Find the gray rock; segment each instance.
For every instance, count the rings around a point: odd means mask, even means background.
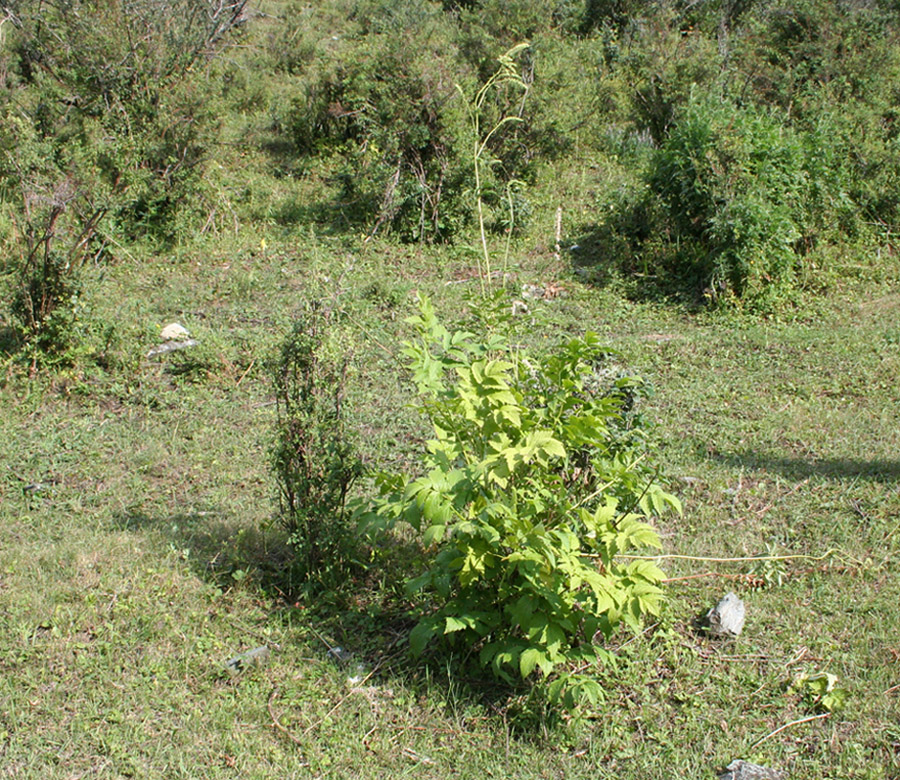
[[[741,760],[736,760],[731,762],[726,768],[726,772],[720,775],[719,780],[786,780],[784,773],[766,767]]]
[[[226,667],[233,671],[240,671],[249,666],[261,666],[266,664],[270,657],[270,649],[266,646],[259,646],[236,656],[226,662]]]
[[[341,665],[347,665],[353,658],[353,653],[340,646],[336,646],[329,649],[327,653],[330,659]]]
[[[716,606],[707,613],[710,633],[718,636],[733,637],[739,636],[742,632],[745,620],[745,606],[741,599],[733,592],[729,592]]]
[[[200,343],[194,339],[188,339],[183,341],[169,341],[152,348],[148,352],[146,357],[150,358],[160,354],[164,354],[169,352],[195,346]]]

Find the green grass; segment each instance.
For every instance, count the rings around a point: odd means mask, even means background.
[[[332,598],[307,599],[289,593],[289,557],[271,520],[273,487],[267,452],[274,416],[265,366],[302,295],[341,296],[356,351],[355,404],[369,462],[412,462],[421,430],[405,410],[407,393],[394,359],[412,289],[429,290],[445,313],[459,312],[472,261],[466,253],[303,236],[281,241],[273,232],[264,257],[256,235],[112,268],[92,287],[94,316],[116,326],[108,357],[115,368],[8,380],[2,391],[0,470],[0,763],[6,776],[24,778],[117,777],[522,777],[709,778],[736,757],[786,769],[792,778],[892,778],[900,774],[897,607],[900,591],[894,565],[900,546],[900,438],[895,279],[850,281],[797,316],[765,321],[737,315],[695,314],[664,304],[630,302],[614,290],[586,287],[546,252],[522,252],[515,282],[562,283],[565,295],[531,303],[529,332],[546,344],[589,328],[602,333],[628,366],[650,380],[655,391],[645,405],[667,479],[685,501],[685,516],[661,521],[666,554],[712,557],[803,556],[769,563],[664,560],[672,580],[663,619],[640,637],[619,636],[621,667],[604,673],[608,701],[579,722],[560,722],[522,693],[459,677],[439,659],[416,665],[403,652],[408,623],[394,584],[406,570],[372,572]],[[851,695],[844,710],[757,741],[785,724],[819,713],[788,685],[798,672],[832,671]],[[739,593],[749,608],[745,633],[734,643],[714,642],[697,632],[694,621],[730,589]],[[178,320],[202,342],[196,350],[144,359],[162,323]],[[236,653],[263,644],[273,648],[270,664],[231,676],[223,664]],[[344,646],[373,674],[356,685],[327,656],[327,644]]]

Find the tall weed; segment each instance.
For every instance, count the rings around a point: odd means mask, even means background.
[[[278,490],[279,518],[294,552],[297,578],[302,582],[328,586],[334,586],[349,568],[354,554],[354,537],[346,510],[347,495],[361,468],[352,436],[347,424],[344,403],[349,357],[335,341],[330,311],[311,303],[306,308],[284,340],[271,369],[277,407],[272,463]]]

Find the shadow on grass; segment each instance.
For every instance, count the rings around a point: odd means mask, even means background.
[[[348,675],[358,674],[357,665],[372,672],[373,679],[398,679],[421,699],[462,717],[496,717],[503,720],[511,735],[523,740],[543,739],[566,722],[562,712],[546,702],[531,685],[503,683],[477,667],[477,648],[429,647],[423,658],[413,658],[408,650],[408,635],[416,623],[416,607],[404,592],[403,583],[423,561],[421,548],[412,540],[396,540],[387,548],[380,548],[376,566],[356,565],[345,567],[341,581],[330,586],[293,580],[293,553],[281,531],[244,528],[233,519],[212,508],[157,517],[139,510],[124,511],[115,518],[119,528],[156,534],[190,565],[197,576],[222,588],[238,585],[265,593],[273,601],[272,619],[309,628],[320,646],[321,655],[346,670]]]
[[[118,513],[114,518],[118,526],[127,530],[141,530],[158,534],[189,563],[196,575],[221,587],[228,587],[249,577],[262,589],[270,593],[291,593],[292,553],[284,535],[272,530],[263,530],[244,526],[214,508],[206,510],[162,516],[155,516],[135,510]]]
[[[830,458],[811,460],[774,456],[759,455],[754,453],[741,454],[716,452],[709,455],[711,459],[731,467],[774,472],[793,479],[803,479],[809,477],[819,477],[832,480],[861,479],[877,482],[887,482],[900,481],[900,461],[880,459],[870,460],[859,460],[848,458]]]
[[[356,213],[354,205],[345,203],[336,195],[317,200],[309,201],[308,196],[296,195],[285,198],[273,211],[272,216],[277,224],[286,227],[314,224],[321,235],[335,237],[358,232],[367,224],[367,220]]]
[[[651,240],[629,234],[615,225],[596,225],[586,224],[580,226],[573,237],[566,238],[573,272],[588,284],[600,289],[614,288],[631,301],[663,304],[684,307],[690,311],[698,311],[707,307],[710,299],[704,292],[702,281],[693,273],[676,273],[671,269],[683,266],[673,258],[673,252],[663,240]]]

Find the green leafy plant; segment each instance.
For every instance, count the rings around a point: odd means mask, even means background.
[[[93,209],[71,181],[62,181],[49,193],[32,193],[27,203],[18,244],[21,254],[17,262],[18,285],[11,302],[11,311],[22,328],[33,366],[54,357],[65,361],[77,343],[76,331],[81,307],[79,300],[80,288],[79,269],[89,254],[90,243],[98,222],[103,216],[103,209]]]
[[[32,367],[50,362],[69,362],[78,346],[78,328],[83,309],[80,297],[82,290],[81,272],[85,263],[102,251],[102,243],[95,240],[98,227],[107,210],[74,177],[62,174],[53,163],[53,144],[41,136],[26,118],[14,115],[0,107],[0,138],[0,218],[4,218],[10,228],[4,239],[5,256],[0,267],[9,270],[14,280],[9,310]]]
[[[349,357],[335,346],[333,331],[329,331],[330,315],[323,307],[310,304],[283,342],[280,353],[271,367],[277,406],[276,438],[272,454],[273,468],[278,487],[279,516],[295,555],[301,581],[317,580],[330,585],[339,573],[345,571],[352,552],[353,533],[345,508],[348,491],[362,470],[347,428],[343,405]]]
[[[9,94],[14,116],[25,120],[50,149],[46,159],[58,168],[58,177],[72,176],[95,203],[102,203],[107,213],[105,230],[131,236],[142,235],[173,239],[171,222],[202,182],[203,163],[216,125],[215,112],[209,105],[213,96],[199,67],[243,21],[246,1],[212,2],[189,0],[139,0],[125,4],[97,4],[74,0],[59,4],[21,0],[7,11],[12,22],[12,70],[16,75]]]
[[[467,187],[465,170],[456,163],[464,120],[453,90],[455,64],[446,24],[437,8],[426,2],[395,4],[375,2],[358,4],[352,19],[327,21],[342,33],[327,50],[320,46],[318,33],[310,33],[307,17],[298,15],[296,27],[283,47],[290,60],[282,65],[298,75],[296,94],[286,106],[277,108],[279,126],[288,134],[301,165],[318,165],[327,160],[338,188],[342,219],[365,225],[370,234],[392,232],[405,241],[442,240],[449,238],[472,217],[461,192]],[[297,51],[308,51],[308,55],[297,60]]]
[[[801,694],[811,708],[831,712],[835,712],[843,708],[849,695],[848,691],[838,685],[838,677],[832,673],[821,672],[817,673],[801,673],[791,682],[790,690]]]
[[[618,555],[634,548],[659,547],[659,539],[647,520],[668,509],[681,510],[678,500],[654,483],[631,408],[638,381],[603,371],[606,351],[593,333],[573,340],[537,358],[512,347],[508,335],[497,329],[480,339],[467,331],[450,331],[440,323],[429,299],[422,297],[418,314],[410,319],[419,337],[404,347],[420,397],[420,407],[433,425],[434,438],[428,443],[421,476],[380,475],[381,497],[357,512],[365,531],[376,534],[403,520],[417,530],[432,558],[426,571],[408,582],[409,593],[429,596],[434,607],[420,621],[409,638],[413,652],[420,655],[431,640],[442,638],[459,647],[476,649],[479,663],[503,678],[555,675],[549,693],[572,705],[578,696],[598,697],[596,683],[565,675],[571,665],[610,660],[611,654],[596,640],[609,637],[621,621],[637,630],[643,616],[659,613],[663,572],[649,560],[622,560]]]

